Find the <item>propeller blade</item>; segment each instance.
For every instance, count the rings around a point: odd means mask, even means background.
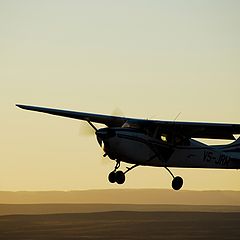
[[[103,143],[104,144],[102,140],[99,136],[97,136],[97,140],[100,146],[103,147]]]
[[[115,116],[123,116],[124,117],[123,111],[118,107],[117,107],[112,111],[112,115]]]
[[[87,122],[83,122],[80,124],[79,131],[79,135],[82,136],[82,135],[87,136],[93,136],[95,134],[95,130],[91,127],[89,125]]]

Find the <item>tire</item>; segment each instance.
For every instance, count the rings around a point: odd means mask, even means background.
[[[116,174],[113,170],[113,172],[110,172],[108,176],[108,179],[110,183],[115,183],[116,181]]]
[[[115,174],[115,178],[117,183],[119,184],[123,184],[125,181],[125,174],[121,171],[117,171]]]
[[[182,185],[183,187],[183,179],[179,176],[175,177],[174,178],[172,181],[172,187],[174,190],[178,190],[181,189]]]

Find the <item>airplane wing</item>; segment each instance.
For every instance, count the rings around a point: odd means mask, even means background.
[[[134,123],[143,128],[149,128],[158,127],[162,133],[166,134],[170,134],[179,135],[189,138],[198,138],[221,139],[225,139],[234,140],[234,134],[240,134],[240,124],[213,123],[191,122],[168,121],[150,120],[130,118],[90,113],[65,110],[55,109],[42,107],[22,105],[18,104],[16,106],[23,109],[45,113],[64,117],[87,121],[104,124],[109,127],[120,127],[126,122]]]
[[[98,123],[104,124],[109,127],[120,127],[129,119],[127,118],[114,116],[98,114],[82,112],[80,112],[65,110],[56,109],[41,107],[34,106],[30,106],[18,104],[15,105],[18,107],[27,110],[35,111],[49,114],[64,117],[71,118],[79,120],[83,120]]]

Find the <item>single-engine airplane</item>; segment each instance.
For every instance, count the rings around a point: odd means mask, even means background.
[[[148,120],[122,117],[64,110],[16,104],[16,106],[23,109],[45,113],[59,116],[81,120],[88,122],[95,132],[98,143],[103,148],[105,157],[107,156],[112,160],[117,161],[113,171],[109,173],[108,179],[111,183],[124,184],[126,173],[138,166],[146,166],[163,167],[172,175],[172,189],[179,190],[183,185],[183,179],[179,176],[174,176],[168,167],[189,168],[205,168],[228,169],[240,169],[240,136],[236,141],[233,134],[240,134],[240,124],[205,123],[199,122],[188,122],[170,121]],[[225,145],[210,146],[192,138],[222,139],[235,140],[233,143]],[[121,162],[125,162],[133,165],[125,171],[118,170]],[[105,124],[104,128],[97,129],[93,123]]]

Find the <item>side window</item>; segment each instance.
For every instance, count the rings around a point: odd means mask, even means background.
[[[156,140],[157,139],[164,143],[169,144],[173,144],[181,146],[188,146],[190,143],[189,139],[181,135],[177,135],[175,136],[169,133],[170,134],[164,133],[159,129],[157,132],[156,136]]]
[[[168,138],[166,134],[161,134],[160,137],[161,141],[165,142],[166,144],[168,142]]]
[[[155,138],[163,142],[164,143],[168,143],[170,139],[169,140],[169,136],[161,131],[161,129],[158,129],[156,133]]]

